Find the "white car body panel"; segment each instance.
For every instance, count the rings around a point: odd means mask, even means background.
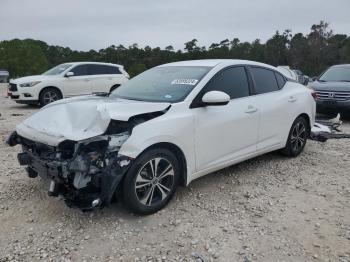
[[[141,153],[149,147],[155,144],[162,143],[170,143],[176,145],[183,153],[186,159],[188,175],[196,172],[195,164],[196,160],[194,146],[193,126],[194,122],[194,118],[192,112],[189,110],[183,110],[189,108],[190,103],[182,102],[181,103],[173,104],[167,112],[163,115],[134,127],[132,134],[126,142],[122,146],[118,154],[129,156],[135,158]]]
[[[103,92],[109,92],[111,87],[116,83],[120,83],[121,84],[125,82],[126,82],[125,76],[121,74],[117,75],[96,75],[92,76],[89,78],[89,82],[91,87],[91,91],[92,93]]]
[[[68,97],[82,95],[88,95],[92,93],[91,76],[76,76],[72,77],[64,77],[58,85],[62,91],[62,95],[63,93],[65,98]],[[103,88],[100,92],[106,92],[105,89],[107,88]]]
[[[161,66],[209,66],[213,67],[182,102],[174,103],[156,103],[104,98],[91,96],[61,100],[47,106],[27,119],[16,128],[17,134],[30,139],[51,145],[56,145],[66,139],[77,141],[104,134],[111,119],[115,120],[126,121],[131,117],[136,115],[167,110],[164,114],[135,126],[130,136],[121,147],[118,153],[135,159],[150,146],[160,143],[170,143],[179,148],[185,156],[187,168],[187,184],[195,178],[264,153],[284,147],[293,121],[301,114],[306,114],[310,120],[310,126],[314,125],[315,111],[315,102],[311,95],[311,91],[298,83],[289,82],[279,91],[236,99],[232,99],[227,105],[190,108],[192,101],[201,90],[216,73],[227,66],[236,65],[258,65],[278,71],[274,67],[255,62],[240,60],[198,60],[167,64]]]
[[[258,135],[258,114],[248,112],[255,103],[255,97],[244,97],[246,98],[235,99],[231,100],[227,105],[223,106],[204,107],[192,109],[195,120],[194,126],[195,130],[194,132],[197,161],[196,166],[196,170],[206,169],[219,164],[238,157],[242,155],[248,155],[256,152],[256,146]]]
[[[315,111],[314,113],[311,106],[309,110],[304,104],[308,104],[312,105],[314,101],[311,95],[305,97],[305,92],[311,93],[311,91],[297,83],[287,82],[283,89],[278,91],[264,94],[256,95],[257,108],[260,112],[259,135],[257,147],[258,152],[263,152],[269,148],[280,148],[284,147],[291,127],[294,120],[300,115],[304,113],[308,115],[311,121],[309,126],[313,126],[313,120],[315,116]]]

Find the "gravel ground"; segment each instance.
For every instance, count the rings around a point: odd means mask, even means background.
[[[109,208],[87,213],[66,207],[63,201],[47,196],[47,185],[38,178],[32,179],[27,177],[23,168],[19,166],[16,157],[19,147],[11,148],[1,143],[0,150],[0,261],[183,261],[350,261],[350,140],[333,140],[324,144],[312,141],[308,143],[304,152],[301,156],[291,159],[283,157],[277,153],[268,154],[245,162],[206,176],[193,182],[186,188],[180,188],[174,198],[165,209],[153,215],[141,217],[129,213],[123,209],[122,205],[117,203]],[[39,109],[23,105],[18,105],[3,96],[4,91],[0,89],[0,137],[2,141],[17,123]],[[343,129],[350,133],[350,122],[343,124]]]

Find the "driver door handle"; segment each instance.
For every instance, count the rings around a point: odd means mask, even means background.
[[[288,102],[294,102],[298,99],[293,96],[290,96],[288,100]]]
[[[253,113],[259,110],[255,107],[251,105],[249,105],[245,111],[245,113]]]

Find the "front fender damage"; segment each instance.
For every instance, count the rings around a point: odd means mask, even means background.
[[[110,204],[116,190],[133,161],[132,158],[118,154],[119,149],[129,136],[128,132],[117,135],[105,135],[78,142],[69,141],[65,141],[58,145],[56,148],[26,139],[13,133],[11,141],[18,141],[22,146],[23,152],[18,154],[18,159],[20,164],[25,166],[29,177],[34,178],[38,176],[50,180],[50,185],[48,193],[51,196],[63,198],[68,206],[80,208],[84,210],[105,206]]]
[[[29,177],[34,178],[38,176],[49,180],[50,184],[48,194],[51,196],[63,198],[68,206],[81,208],[83,210],[89,210],[95,208],[99,208],[110,204],[115,194],[119,192],[118,187],[135,159],[119,154],[119,150],[125,142],[131,136],[133,127],[142,123],[148,121],[165,113],[166,110],[134,116],[127,121],[111,120],[104,134],[79,141],[67,140],[62,141],[56,146],[46,144],[26,138],[14,132],[10,135],[6,141],[7,145],[14,146],[20,143],[23,152],[18,154],[18,160],[21,165],[25,166]]]

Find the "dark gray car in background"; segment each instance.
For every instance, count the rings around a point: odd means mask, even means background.
[[[317,97],[316,101],[317,105],[317,112],[325,114],[334,114],[340,113],[343,117],[350,118],[350,64],[344,64],[342,65],[336,65],[329,68],[323,73],[313,82],[308,85],[316,91]]]

